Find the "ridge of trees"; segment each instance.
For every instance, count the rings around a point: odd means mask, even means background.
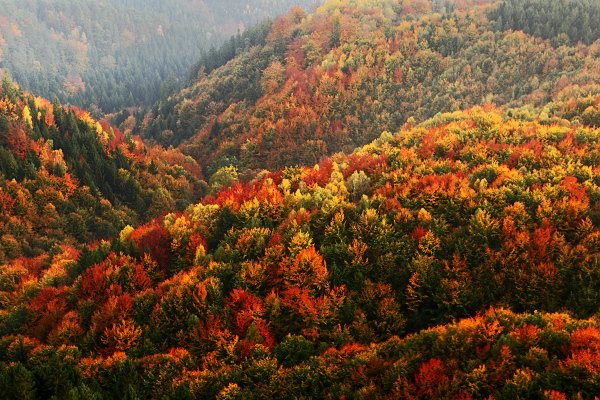
[[[581,42],[588,45],[600,39],[600,28],[596,22],[600,17],[600,4],[593,0],[504,0],[493,10],[489,14],[490,18],[496,23],[499,29],[506,30],[510,29],[523,31],[529,34],[551,40],[555,46],[574,44]]]
[[[349,151],[374,139],[383,130],[398,130],[405,122],[422,121],[440,112],[454,111],[485,103],[491,103],[508,108],[526,105],[541,108],[549,102],[567,97],[581,98],[600,93],[600,43],[564,45],[556,48],[549,41],[520,32],[497,30],[487,16],[496,6],[490,1],[454,2],[451,7],[442,2],[418,1],[327,2],[314,13],[308,14],[298,8],[273,23],[264,45],[252,47],[230,60],[236,39],[222,50],[228,63],[200,76],[188,87],[163,99],[145,116],[138,115],[127,127],[161,144],[178,146],[197,160],[208,176],[222,166],[235,165],[242,171],[279,168],[295,164],[311,165],[319,161],[320,157],[340,151]]]

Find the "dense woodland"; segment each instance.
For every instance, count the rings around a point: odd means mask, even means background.
[[[189,87],[157,104],[145,118],[138,117],[138,132],[164,145],[184,143],[183,149],[197,160],[208,174],[222,166],[235,165],[242,169],[279,168],[297,163],[314,164],[324,154],[349,151],[374,139],[383,130],[395,131],[408,121],[421,121],[441,111],[451,111],[489,102],[509,107],[528,105],[539,108],[552,100],[599,93],[600,73],[600,43],[553,46],[552,41],[515,31],[497,31],[487,19],[491,6],[486,1],[457,3],[453,9],[442,8],[437,12],[426,2],[377,1],[329,2],[315,13],[308,15],[298,9],[275,23],[264,46],[256,46],[211,73],[202,75]]]
[[[44,256],[58,250],[60,245],[88,244],[96,240],[112,238],[127,224],[136,224],[166,212],[184,208],[207,187],[200,179],[200,169],[195,161],[177,151],[145,146],[138,138],[125,137],[118,129],[92,119],[88,113],[76,108],[66,108],[56,103],[24,93],[5,77],[0,88],[0,262],[22,256]]]
[[[597,22],[600,18],[600,5],[597,1],[583,0],[563,0],[559,1],[531,0],[506,0],[490,13],[491,19],[495,21],[500,29],[509,29],[523,31],[529,34],[549,39],[557,46],[573,43],[582,42],[589,45],[600,38],[600,26]]]
[[[552,399],[594,399],[600,392],[600,41],[577,31],[540,31],[537,26],[554,25],[555,17],[594,12],[595,1],[551,0],[536,9],[537,1],[447,0],[330,0],[314,13],[295,8],[287,15],[239,34],[194,61],[191,86],[161,99],[148,113],[126,110],[114,115],[118,128],[84,110],[25,93],[5,76],[0,89],[0,398],[15,399]],[[523,21],[521,8],[540,12]]]
[[[203,52],[221,43],[227,38],[262,20],[285,12],[295,3],[310,9],[320,2],[316,0],[261,0],[235,1],[211,0],[197,1],[175,0],[77,0],[3,0],[0,12],[0,69],[4,68],[26,89],[52,100],[56,96],[63,102],[91,109],[97,113],[118,111],[129,106],[150,105],[158,99],[161,93],[178,83],[185,82],[190,68]]]
[[[105,398],[341,398],[562,398],[597,393],[600,389],[599,327],[600,281],[600,130],[558,117],[531,120],[524,113],[518,118],[489,107],[442,115],[394,134],[388,133],[352,154],[329,157],[313,167],[290,167],[278,172],[263,172],[249,182],[239,181],[236,168],[224,167],[209,180],[211,194],[182,213],[172,213],[135,228],[125,227],[117,238],[81,252],[69,246],[35,259],[17,259],[2,266],[2,285],[0,394],[25,393],[40,397],[77,398],[93,395]]]

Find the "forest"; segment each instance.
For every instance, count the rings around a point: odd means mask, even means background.
[[[216,0],[195,1],[177,0],[93,0],[3,0],[0,12],[0,69],[5,69],[26,89],[51,100],[56,96],[62,102],[89,109],[97,116],[129,107],[149,106],[159,99],[160,95],[185,82],[190,68],[202,54],[230,37],[259,22],[285,12],[294,4],[299,4],[309,9],[319,4],[320,0],[249,0],[244,2]]]
[[[0,86],[0,398],[13,399],[548,399],[596,399],[600,391],[600,37],[591,19],[572,28],[565,22],[596,14],[600,7],[594,0],[328,0],[314,11],[294,6],[289,13],[238,32],[190,62],[186,87],[164,91],[152,106],[125,109],[107,116],[26,91],[6,74]]]
[[[587,0],[553,1],[531,1],[506,0],[490,13],[491,19],[496,22],[500,29],[509,29],[523,31],[529,34],[551,40],[555,46],[581,42],[585,44],[590,44],[600,38],[600,27],[596,22],[600,16],[600,6],[595,2]]]
[[[113,237],[126,225],[139,223],[168,211],[182,210],[195,198],[204,192],[206,185],[201,179],[199,165],[191,158],[178,151],[146,146],[138,138],[126,137],[117,129],[104,122],[95,121],[88,112],[72,107],[66,108],[57,103],[25,93],[5,76],[0,89],[0,262],[20,257],[44,257],[65,245],[82,245]]]
[[[486,1],[456,3],[454,9],[435,12],[423,2],[379,1],[329,2],[308,17],[300,8],[275,22],[264,46],[257,45],[220,67],[197,77],[196,81],[178,93],[164,98],[144,116],[132,114],[123,127],[163,145],[176,145],[199,161],[205,173],[210,174],[222,166],[233,165],[243,170],[277,169],[296,164],[315,164],[322,155],[352,150],[373,140],[383,131],[393,131],[409,121],[421,122],[443,111],[455,111],[487,103],[508,107],[530,106],[536,108],[567,97],[584,97],[599,93],[600,71],[600,48],[597,41],[586,47],[582,42],[555,47],[552,41],[513,30],[498,31],[488,20],[488,14],[509,13],[509,8],[492,11]]]
[[[489,106],[441,115],[393,134],[385,132],[372,143],[346,155],[338,154],[312,167],[289,167],[277,172],[263,172],[250,181],[240,181],[236,169],[227,166],[214,175],[201,202],[136,227],[127,226],[112,240],[83,248],[62,246],[45,256],[13,259],[2,267],[2,288],[0,390],[9,399],[15,392],[49,398],[167,398],[335,398],[359,396],[369,398],[554,398],[599,393],[600,372],[598,306],[600,302],[600,129],[581,125],[577,118],[513,116]]]

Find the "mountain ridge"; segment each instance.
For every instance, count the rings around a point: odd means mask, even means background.
[[[280,168],[287,165],[317,163],[321,156],[341,151],[349,151],[374,139],[383,130],[395,131],[411,118],[421,121],[438,113],[466,108],[488,102],[507,107],[517,107],[528,104],[539,108],[554,99],[559,100],[562,91],[582,91],[574,97],[597,94],[600,80],[598,60],[599,44],[553,46],[551,42],[518,32],[496,30],[487,17],[491,2],[469,2],[453,11],[412,16],[413,8],[399,8],[397,1],[355,2],[340,5],[330,1],[309,16],[298,10],[276,21],[264,46],[257,46],[218,69],[200,77],[194,84],[158,104],[138,123],[137,132],[160,143],[178,145],[197,160],[209,176],[216,168],[232,164],[242,169]],[[431,11],[431,2],[418,2],[422,6]]]
[[[96,1],[82,0],[76,2],[61,0],[5,0],[0,15],[0,68],[8,71],[25,88],[51,99],[57,96],[64,104],[72,104],[92,110],[98,118],[103,113],[115,112],[127,107],[148,106],[156,101],[161,91],[185,81],[189,69],[201,54],[229,37],[265,19],[287,11],[294,4],[299,3],[309,8],[317,4],[319,0],[248,0],[244,2],[207,0],[201,1],[174,0],[169,2],[132,0],[127,1],[101,0]]]

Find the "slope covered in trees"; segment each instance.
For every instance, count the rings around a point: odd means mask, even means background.
[[[553,47],[552,42],[520,32],[497,30],[486,15],[498,6],[486,1],[444,2],[379,0],[373,1],[329,1],[315,13],[307,14],[298,9],[275,22],[264,46],[256,46],[208,74],[201,74],[193,84],[179,93],[164,99],[144,119],[138,118],[138,129],[148,137],[164,144],[181,144],[210,174],[222,166],[233,164],[242,169],[278,168],[295,164],[315,164],[321,156],[342,150],[349,151],[374,139],[382,131],[399,129],[406,121],[421,121],[440,112],[451,111],[489,102],[508,107],[527,105],[539,107],[552,100],[598,93],[600,80],[600,42]]]
[[[175,150],[165,151],[157,147],[145,147],[139,138],[127,137],[106,123],[93,120],[88,113],[75,108],[64,108],[59,104],[25,93],[5,77],[0,88],[0,262],[20,256],[35,256],[58,250],[59,245],[89,244],[95,240],[113,237],[127,224],[134,224],[187,205],[201,193],[202,187],[198,165],[190,158]]]
[[[600,18],[600,3],[594,0],[505,0],[494,10],[490,14],[490,18],[495,21],[500,29],[520,30],[530,34],[552,40],[555,45],[582,42],[589,45],[600,38],[600,27],[597,22]]]
[[[385,132],[372,143],[347,155],[338,154],[312,167],[289,167],[279,172],[261,172],[251,181],[238,181],[235,168],[221,168],[211,181],[211,194],[182,213],[172,213],[136,228],[126,227],[114,241],[80,252],[63,250],[32,260],[17,260],[2,267],[0,315],[0,393],[7,397],[16,392],[47,398],[219,398],[455,398],[590,398],[600,390],[600,320],[600,128],[581,125],[576,101],[568,105],[549,105],[543,118],[531,118],[525,109],[503,112],[490,106],[440,115],[420,125],[407,126],[394,135]]]
[[[236,35],[222,47],[206,54],[194,67],[195,84],[161,101],[148,115],[117,115],[124,133],[80,109],[34,97],[5,79],[0,90],[0,398],[87,399],[295,399],[299,398],[514,399],[594,399],[600,389],[600,43],[513,31],[494,17],[511,12],[510,1],[474,0],[331,0],[311,15],[298,8],[279,20]],[[135,134],[136,129],[155,141],[178,149],[146,145]],[[532,26],[553,13],[543,13],[531,18]]]
[[[292,5],[298,3],[308,8],[318,5],[318,0],[210,0],[198,1],[176,0],[77,0],[3,0],[0,12],[0,67],[10,71],[14,79],[26,89],[50,99],[57,95],[62,102],[86,107],[95,106],[106,112],[116,111],[127,106],[150,105],[157,100],[164,82],[168,80],[185,80],[190,68],[204,50],[262,20],[287,12]]]

